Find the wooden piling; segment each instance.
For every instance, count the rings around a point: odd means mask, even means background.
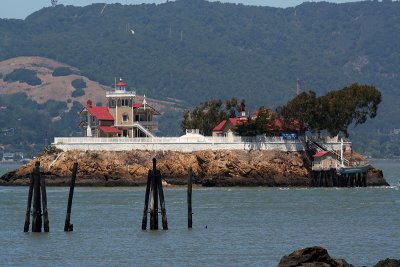
[[[32,203],[33,185],[34,181],[33,180],[33,174],[31,174],[30,177],[29,189],[28,196],[27,206],[25,220],[24,228],[24,232],[28,232],[29,231],[30,219],[30,215]]]
[[[150,214],[150,229],[153,230],[158,230],[158,198],[157,177],[156,160],[157,159],[153,158],[153,167],[151,181],[151,193],[152,199],[151,197]]]
[[[33,208],[32,228],[32,232],[41,232],[42,224],[41,204],[40,191],[40,162],[37,161],[35,164],[34,172],[33,173],[34,181]]]
[[[192,228],[192,191],[192,178],[193,174],[191,166],[188,170],[188,185],[187,194],[188,212],[188,228]]]
[[[146,188],[145,199],[143,215],[142,222],[142,230],[146,230],[147,226],[147,218],[148,208],[149,198],[151,182],[152,173],[149,169],[147,183]]]
[[[363,186],[366,187],[367,187],[368,183],[367,182],[367,173],[364,173],[363,178]]]
[[[73,224],[70,223],[71,214],[72,204],[73,197],[75,184],[78,167],[78,163],[74,161],[73,168],[71,179],[69,194],[67,208],[66,217],[65,222],[64,231],[68,232],[69,231],[73,231]]]
[[[357,173],[356,176],[356,187],[360,187],[361,185],[361,173]]]
[[[47,195],[46,190],[45,177],[42,177],[40,172],[39,171],[40,180],[41,194],[42,198],[43,214],[43,226],[44,232],[49,232],[49,222],[47,204]]]
[[[162,217],[162,222],[163,230],[168,230],[167,215],[166,216],[165,200],[164,196],[162,183],[161,178],[161,173],[156,167],[156,160],[157,159],[153,158],[153,166],[152,170],[149,170],[148,175],[145,200],[143,216],[142,223],[142,230],[146,230],[147,224],[147,217],[149,202],[150,200],[150,230],[158,230],[158,200],[159,198]]]
[[[161,178],[161,174],[159,170],[157,170],[156,176],[157,180],[158,190],[159,194],[161,211],[162,215],[162,222],[163,230],[168,230],[167,216],[166,213],[165,202],[164,198],[163,189]]]

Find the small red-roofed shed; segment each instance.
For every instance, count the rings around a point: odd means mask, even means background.
[[[314,160],[313,163],[313,169],[323,170],[336,169],[340,164],[337,154],[333,153],[330,151],[320,151],[313,155]]]
[[[238,117],[239,118],[230,118],[226,120],[221,121],[218,125],[214,127],[212,131],[212,135],[216,137],[222,137],[228,135],[229,133],[233,133],[235,127],[247,121],[247,119]]]

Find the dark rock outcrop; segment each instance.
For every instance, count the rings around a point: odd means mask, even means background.
[[[277,267],[354,267],[342,259],[335,259],[331,258],[326,249],[317,246],[315,247],[310,247],[302,249],[297,250],[293,252],[289,255],[282,258]]]
[[[400,260],[392,259],[386,259],[381,261],[380,261],[375,265],[372,267],[400,267]]]

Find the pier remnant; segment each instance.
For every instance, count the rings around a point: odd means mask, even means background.
[[[69,232],[69,231],[73,231],[73,224],[70,223],[71,211],[72,207],[72,203],[74,191],[75,184],[78,167],[78,163],[74,161],[73,168],[71,179],[69,195],[68,200],[66,216],[65,222],[64,231]]]
[[[150,199],[150,230],[158,230],[158,202],[160,202],[161,211],[162,215],[162,222],[163,230],[168,230],[168,226],[167,219],[164,196],[162,184],[161,179],[161,173],[156,167],[156,160],[157,159],[153,158],[153,166],[152,170],[149,170],[148,174],[148,178],[146,187],[146,191],[144,209],[142,223],[142,230],[146,230],[147,224],[147,217],[149,201]]]
[[[29,189],[28,196],[27,207],[26,212],[24,228],[24,232],[28,232],[29,231],[30,219],[30,215],[32,203],[33,185],[33,179],[34,181],[33,174],[32,172],[30,175],[30,178]]]
[[[39,172],[40,182],[41,194],[42,198],[43,216],[43,226],[44,232],[49,232],[49,222],[47,204],[47,199],[46,186],[44,177],[41,177],[40,170]]]
[[[192,213],[193,215],[192,208],[192,180],[193,172],[191,166],[188,170],[188,183],[187,194],[188,212],[188,228],[192,228]]]
[[[146,230],[147,224],[147,220],[148,206],[150,190],[151,181],[152,171],[150,170],[149,169],[147,182],[146,189],[145,198],[144,209],[142,223],[142,230]]]
[[[41,174],[40,161],[36,161],[33,170],[30,177],[30,181],[29,188],[27,205],[24,228],[24,233],[29,231],[30,218],[30,214],[32,203],[32,196],[33,198],[32,221],[32,232],[42,232],[42,223],[44,232],[49,232],[49,222],[47,204],[47,196],[46,191],[45,178]],[[42,206],[43,208],[43,215],[42,212]]]
[[[344,172],[342,173],[338,170],[332,168],[328,170],[313,170],[311,173],[311,185],[314,187],[367,187],[367,171],[363,170],[359,170],[351,172]]]

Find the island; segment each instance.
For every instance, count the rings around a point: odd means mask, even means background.
[[[291,187],[309,187],[314,186],[311,178],[312,169],[306,152],[299,151],[289,152],[274,150],[228,150],[184,152],[170,151],[148,151],[142,150],[120,151],[93,151],[71,150],[58,153],[45,153],[19,168],[4,175],[0,179],[0,185],[28,185],[30,175],[34,167],[35,162],[39,161],[46,180],[46,184],[52,186],[69,186],[74,161],[78,163],[78,170],[76,184],[80,186],[146,186],[148,172],[152,167],[152,158],[157,159],[157,167],[161,172],[164,184],[169,185],[186,185],[188,174],[188,168],[192,168],[194,175],[193,184],[200,186],[256,186]],[[367,186],[388,186],[381,171],[370,166],[367,173]],[[353,152],[353,157],[362,157],[354,152]]]

